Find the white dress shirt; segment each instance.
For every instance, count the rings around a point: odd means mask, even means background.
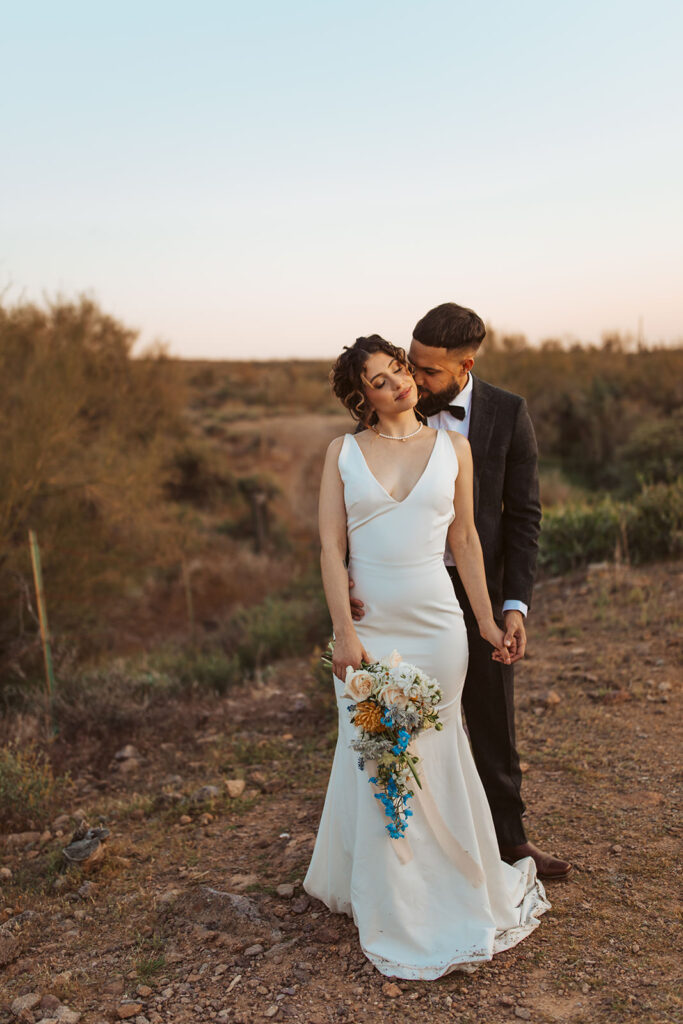
[[[468,438],[471,418],[472,377],[469,373],[466,385],[450,404],[452,406],[459,406],[465,409],[465,417],[461,420],[454,417],[447,410],[443,410],[433,415],[428,417],[428,425],[433,428],[456,431]],[[503,604],[503,612],[510,610],[520,610],[525,617],[528,612],[528,607],[525,603],[515,599],[506,599]],[[448,547],[445,553],[444,559],[447,566],[454,566],[455,564]]]

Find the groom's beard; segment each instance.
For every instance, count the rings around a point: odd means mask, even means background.
[[[434,393],[425,391],[421,393],[417,405],[417,410],[428,417],[437,414],[448,406],[461,391],[456,380],[449,387],[439,392]]]

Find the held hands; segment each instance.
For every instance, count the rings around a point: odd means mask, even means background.
[[[527,641],[524,616],[521,611],[512,609],[504,612],[504,619],[506,628],[505,635],[505,643],[510,642],[508,649],[510,656],[510,663],[514,663],[524,657]]]
[[[361,643],[354,630],[348,633],[336,636],[333,653],[332,668],[335,676],[344,682],[346,675],[347,667],[351,666],[354,670],[361,667],[361,662],[372,663],[374,660]]]
[[[512,651],[515,641],[508,638],[506,633],[496,625],[495,621],[492,618],[489,623],[480,625],[480,635],[494,647],[492,654],[492,659],[507,665],[512,663],[513,659]],[[516,653],[516,645],[514,649]]]

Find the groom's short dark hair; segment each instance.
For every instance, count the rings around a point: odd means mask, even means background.
[[[486,328],[480,317],[471,309],[449,302],[433,308],[418,322],[413,331],[413,338],[426,346],[450,349],[468,348],[477,350],[486,335]]]

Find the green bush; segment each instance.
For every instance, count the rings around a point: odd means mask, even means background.
[[[626,516],[629,556],[634,563],[642,563],[661,558],[674,557],[683,553],[683,476],[670,485],[660,484],[645,487],[632,504],[626,506]]]
[[[678,555],[683,552],[683,478],[672,483],[645,486],[632,502],[618,502],[608,496],[593,504],[582,503],[548,511],[544,516],[539,549],[539,565],[553,573],[562,573],[588,564],[613,558],[618,548],[622,556],[637,564]]]
[[[544,515],[539,547],[539,565],[555,573],[561,573],[591,562],[602,561],[613,557],[619,535],[619,510],[617,504],[608,496],[595,505],[584,504],[570,505],[548,511]]]
[[[329,620],[322,595],[315,592],[311,594],[276,596],[270,597],[260,604],[242,610],[235,615],[230,624],[230,631],[235,653],[245,670],[249,671],[280,658],[308,653],[313,645],[322,641],[329,630]]]
[[[55,779],[50,762],[35,746],[28,746],[21,751],[10,745],[0,747],[0,825],[6,829],[27,829],[36,828],[46,823],[54,807],[57,796],[65,781]]]

